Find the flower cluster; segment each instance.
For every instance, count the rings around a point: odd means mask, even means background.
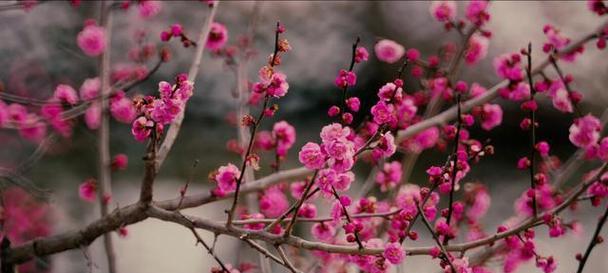
[[[161,32],[160,37],[161,41],[166,42],[170,40],[171,38],[176,37],[174,38],[179,38],[182,43],[184,47],[196,46],[196,42],[192,41],[187,35],[185,35],[183,28],[180,24],[173,24],[169,29]]]
[[[138,117],[132,122],[132,133],[136,140],[143,141],[149,138],[154,128],[159,132],[162,132],[163,126],[172,122],[183,110],[188,100],[193,94],[193,83],[188,80],[185,74],[176,75],[175,84],[171,85],[170,83],[163,81],[159,83],[159,97],[157,98],[150,96],[145,97],[135,102]]]

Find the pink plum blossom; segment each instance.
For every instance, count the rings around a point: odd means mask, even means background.
[[[217,182],[218,188],[226,192],[230,192],[235,190],[238,177],[240,176],[240,172],[238,168],[233,164],[229,163],[229,164],[220,167],[214,177],[215,181]]]
[[[430,8],[430,13],[437,21],[442,22],[447,22],[455,19],[456,13],[456,1],[432,1]]]
[[[98,56],[104,52],[106,46],[105,39],[105,28],[92,24],[85,26],[83,30],[79,33],[77,37],[77,41],[78,45],[85,54],[92,57]]]
[[[383,39],[376,43],[374,48],[377,58],[381,61],[388,63],[394,63],[401,59],[405,53],[405,50],[403,46],[394,41],[386,39]]]
[[[80,99],[84,101],[88,101],[97,98],[98,95],[100,90],[100,85],[101,85],[100,81],[98,77],[94,78],[90,78],[85,80],[82,84],[79,90]]]
[[[90,179],[85,180],[79,187],[79,196],[82,200],[86,201],[91,202],[95,201],[97,195],[96,190],[97,192],[97,183],[95,179],[90,178]]]
[[[206,43],[206,47],[211,50],[217,50],[221,48],[225,45],[228,40],[228,31],[226,27],[224,25],[217,22],[213,22],[211,26],[211,27],[208,38]]]
[[[599,139],[602,126],[598,118],[590,114],[586,115],[586,116],[576,119],[569,129],[569,138],[572,143],[576,146],[580,148],[585,148],[590,146],[596,143]]]
[[[138,11],[140,16],[144,18],[149,18],[153,17],[159,13],[161,11],[162,7],[162,3],[161,1],[149,0],[143,0],[138,3]]]
[[[400,182],[402,174],[402,167],[400,161],[394,161],[389,163],[385,163],[382,169],[376,173],[375,179],[376,183],[380,185],[381,191],[385,192],[386,191],[393,188]]]
[[[318,169],[322,168],[325,163],[325,156],[322,152],[320,147],[317,143],[309,142],[303,146],[299,153],[299,158],[300,162],[310,169]]]
[[[385,249],[383,253],[383,257],[387,259],[391,264],[399,264],[402,262],[405,257],[405,250],[404,250],[399,242],[393,242],[385,245]]]

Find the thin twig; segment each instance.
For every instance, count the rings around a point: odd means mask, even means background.
[[[111,49],[112,17],[112,13],[109,9],[107,3],[101,2],[100,9],[101,14],[100,23],[104,28],[106,32],[105,40],[106,50],[100,55],[100,82],[101,97],[99,100],[101,114],[100,126],[98,132],[98,170],[99,174],[98,185],[98,197],[100,204],[101,217],[107,216],[109,211],[108,204],[112,195],[111,178],[110,141],[110,132],[109,113],[108,108],[109,104],[107,96],[111,91],[110,84],[110,63]],[[104,235],[104,245],[108,263],[108,271],[111,273],[117,273],[116,256],[111,232]]]
[[[599,220],[595,230],[587,248],[583,256],[580,261],[577,271],[577,273],[582,273],[588,259],[591,253],[591,252],[596,245],[600,243],[600,239],[599,236],[603,227],[606,222],[608,218],[608,206],[607,206],[603,214]]]

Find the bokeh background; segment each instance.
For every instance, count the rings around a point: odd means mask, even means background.
[[[256,72],[272,49],[273,30],[277,19],[287,28],[286,37],[294,49],[283,57],[282,71],[287,74],[290,87],[288,95],[281,100],[279,113],[262,127],[269,129],[274,121],[287,120],[297,128],[298,140],[283,168],[297,167],[297,150],[308,140],[317,139],[319,130],[328,120],[325,110],[339,98],[333,80],[338,70],[349,65],[351,43],[359,35],[371,54],[374,42],[385,37],[399,42],[407,48],[417,47],[424,56],[435,54],[443,42],[459,40],[455,32],[446,33],[442,25],[430,19],[428,2],[375,1],[371,2],[289,1],[247,2],[228,1],[220,4],[216,20],[228,26],[231,44],[248,31],[255,13],[255,47],[259,53],[250,62],[249,80],[255,80]],[[49,97],[58,83],[67,83],[78,87],[84,79],[96,76],[97,62],[82,54],[76,44],[76,35],[82,28],[84,20],[97,17],[97,4],[84,1],[79,8],[72,8],[67,1],[52,1],[35,7],[31,11],[13,10],[0,12],[0,79],[7,92],[41,98]],[[236,130],[226,119],[236,108],[231,93],[236,88],[234,74],[222,60],[206,53],[181,133],[156,182],[156,199],[174,198],[190,172],[193,160],[199,159],[192,192],[209,190],[208,173],[226,162],[238,162],[238,156],[226,150],[226,141],[236,137]],[[585,2],[556,2],[498,1],[491,4],[488,28],[493,33],[487,58],[476,66],[462,69],[461,79],[490,87],[499,80],[492,69],[492,58],[503,53],[517,51],[531,41],[534,46],[534,59],[540,63],[544,24],[554,24],[567,36],[576,39],[595,29],[603,20],[588,11]],[[79,125],[70,139],[56,138],[46,153],[17,182],[27,186],[51,191],[43,197],[53,209],[52,233],[81,227],[98,217],[98,207],[79,200],[77,188],[81,181],[96,174],[96,134]],[[214,262],[196,245],[188,229],[153,219],[128,227],[129,236],[117,239],[118,265],[122,272],[172,272],[177,273],[206,272]],[[491,139],[497,154],[475,166],[468,179],[485,183],[494,197],[488,217],[483,221],[489,232],[513,213],[513,202],[528,185],[527,173],[515,170],[516,160],[527,151],[527,135],[517,128],[523,115],[515,105],[500,101],[505,111],[503,126],[490,132],[472,131],[480,139]],[[208,14],[208,8],[197,1],[187,2],[164,2],[160,15],[144,20],[133,10],[116,12],[114,27],[112,62],[116,66],[125,61],[136,31],[145,30],[150,41],[157,41],[159,33],[173,23],[180,23],[193,38]],[[589,45],[585,54],[573,64],[562,67],[576,78],[573,87],[585,94],[582,110],[598,115],[608,106],[608,65],[606,54]],[[128,170],[113,175],[114,198],[118,206],[135,202],[143,168],[141,160],[145,147],[130,136],[130,126],[112,122],[111,145],[112,153],[126,153],[130,160]],[[583,251],[588,242],[599,209],[586,207],[575,214],[584,221],[584,234],[547,241],[545,229],[541,227],[539,248],[544,255],[555,255],[559,264],[557,272],[573,272],[577,265],[574,254]],[[557,112],[544,100],[538,117],[542,124],[537,137],[549,140],[555,153],[564,159],[575,150],[566,137],[572,117]],[[88,252],[95,272],[105,272],[105,259],[99,239],[87,250],[69,251],[38,262],[47,265],[52,272],[86,272],[88,267],[84,252]],[[380,63],[372,54],[369,61],[357,67],[358,83],[352,92],[361,97],[373,97],[378,87],[393,77],[399,66]],[[13,168],[29,158],[37,146],[20,138],[12,130],[0,130],[0,163],[3,168]],[[187,72],[194,50],[171,43],[173,59],[136,91],[145,94],[155,93],[157,81],[171,79],[176,73]],[[219,256],[233,264],[243,261],[258,262],[258,256],[235,240],[221,236],[217,249]],[[434,150],[423,153],[415,168],[410,183],[425,183],[424,171],[429,165],[444,161],[446,155]],[[437,272],[439,268],[426,257],[411,257],[399,268],[400,272]],[[586,272],[608,272],[607,247],[601,244],[594,252]],[[190,210],[189,213],[221,220],[226,203],[217,203]],[[357,183],[361,184],[369,168],[360,166]],[[406,79],[406,89],[416,90],[415,80]],[[531,263],[521,268],[519,272],[536,272]],[[501,261],[491,261],[491,265],[501,268]],[[422,240],[413,245],[428,245],[430,241]],[[368,100],[362,104],[369,108],[373,102]],[[459,12],[463,11],[464,3],[459,3]],[[258,176],[268,172],[267,165]],[[3,180],[5,186],[16,182]],[[211,234],[205,234],[206,240],[211,240]],[[275,267],[272,272],[283,272]],[[256,4],[260,11],[253,12]]]

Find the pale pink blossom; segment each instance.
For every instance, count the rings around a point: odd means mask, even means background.
[[[105,39],[105,28],[92,24],[85,26],[83,30],[79,33],[77,37],[77,41],[78,45],[85,54],[93,57],[98,56],[104,52],[106,46]]]
[[[384,39],[375,44],[374,50],[376,55],[379,60],[388,63],[394,63],[401,59],[405,53],[405,50],[403,46],[394,41],[386,39]]]
[[[148,0],[144,0],[139,2],[138,7],[138,11],[140,16],[144,18],[149,18],[153,17],[159,13],[161,11],[162,7],[162,2],[160,1]]]
[[[98,102],[93,102],[87,109],[84,116],[86,126],[90,129],[93,130],[99,128],[101,120],[101,109]]]
[[[270,96],[277,98],[279,98],[285,96],[289,88],[289,85],[286,80],[286,75],[280,72],[275,72],[272,76],[267,87],[266,88],[266,93]]]
[[[487,56],[488,49],[489,45],[489,39],[484,36],[480,35],[474,35],[470,38],[467,49],[464,56],[466,63],[471,65],[476,63]]]
[[[95,99],[98,96],[100,88],[101,83],[98,77],[94,77],[96,78],[90,78],[85,80],[82,84],[79,90],[80,98],[82,100],[86,101]]]
[[[333,123],[323,127],[321,131],[320,136],[323,142],[330,142],[334,140],[342,140],[349,136],[351,132],[349,127],[343,127],[341,124],[337,123]]]

